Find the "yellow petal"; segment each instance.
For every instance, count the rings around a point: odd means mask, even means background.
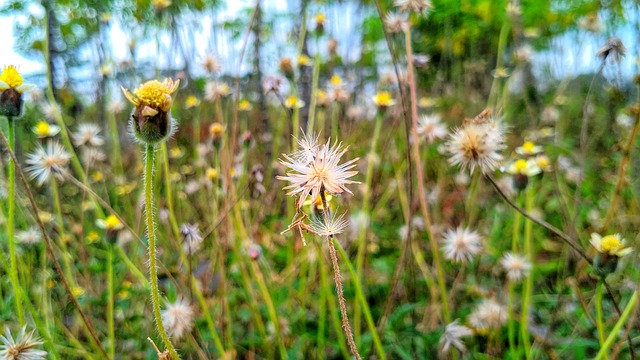
[[[128,90],[121,86],[121,90],[126,98],[134,105],[137,106],[140,104],[140,101],[132,94]]]
[[[142,111],[142,115],[150,117],[154,116],[158,114],[158,111],[148,106],[145,106]]]

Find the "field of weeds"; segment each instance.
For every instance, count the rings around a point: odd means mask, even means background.
[[[107,0],[94,1],[0,0],[0,111],[0,359],[76,359],[634,359],[640,347],[638,244],[640,222],[638,140],[640,125],[640,8],[635,1],[402,0],[334,1]]]

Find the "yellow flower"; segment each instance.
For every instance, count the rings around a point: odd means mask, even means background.
[[[171,105],[172,100],[171,96],[178,88],[180,80],[174,81],[168,78],[166,78],[162,83],[156,80],[150,80],[141,85],[134,91],[135,97],[125,88],[121,87],[121,89],[126,98],[135,106],[145,105],[157,110],[168,111]]]
[[[96,225],[99,227],[104,229],[108,231],[115,231],[119,230],[123,228],[123,224],[120,221],[114,214],[110,215],[105,219],[100,219],[96,220]]]
[[[311,66],[312,64],[311,60],[308,56],[304,55],[300,55],[298,58],[298,66],[302,67],[303,66]]]
[[[305,102],[301,100],[297,97],[294,95],[290,95],[285,101],[285,106],[288,108],[297,108],[297,109],[301,108],[305,106]]]
[[[326,21],[326,17],[325,14],[321,13],[317,13],[314,17],[314,20],[317,26],[323,26]]]
[[[98,233],[94,231],[91,231],[87,234],[86,239],[89,244],[90,244],[94,243],[100,239],[98,238],[100,238]]]
[[[205,173],[206,177],[211,181],[215,181],[218,179],[218,175],[219,175],[217,170],[213,168],[208,168]]]
[[[100,171],[96,171],[91,174],[91,178],[93,182],[99,182],[103,180],[104,178],[104,176],[102,172]]]
[[[335,74],[331,77],[330,81],[332,86],[337,87],[341,86],[343,85],[343,81],[341,77],[339,75]]]
[[[72,295],[73,293],[74,297],[78,297],[84,295],[85,291],[82,287],[78,286],[74,286],[72,289]]]
[[[32,131],[35,133],[38,138],[43,138],[50,137],[54,136],[59,133],[60,129],[58,126],[49,124],[49,123],[45,121],[41,121],[36,124],[36,126],[32,127]]]
[[[24,83],[23,79],[15,66],[11,65],[5,67],[0,75],[0,89],[5,90],[9,88],[13,88],[15,89]]]
[[[525,141],[521,147],[516,148],[516,153],[523,155],[534,155],[539,153],[543,151],[543,148],[530,141]]]
[[[156,11],[160,11],[170,6],[172,2],[169,0],[153,0],[152,3]]]
[[[252,106],[250,102],[248,100],[244,99],[240,101],[238,107],[240,112],[241,111],[248,111],[252,110]]]
[[[225,126],[217,122],[214,123],[209,126],[209,131],[211,138],[215,141],[220,140],[225,130]]]
[[[191,95],[187,97],[185,101],[185,106],[187,109],[198,106],[200,104],[200,100],[195,96]]]
[[[386,91],[385,91],[377,93],[373,98],[373,101],[376,106],[381,107],[389,107],[395,105],[395,101],[392,97],[390,93]]]
[[[170,158],[175,159],[182,157],[184,155],[184,151],[178,146],[174,146],[169,150],[169,154]]]
[[[538,167],[539,167],[544,171],[552,171],[551,162],[548,156],[541,154],[536,156],[535,160]]]
[[[510,165],[506,172],[514,175],[518,174],[528,176],[528,177],[537,175],[541,172],[541,168],[538,166],[536,161],[532,159],[528,160],[520,159]]]
[[[626,243],[624,239],[619,234],[609,235],[603,237],[596,233],[592,233],[590,242],[593,247],[600,253],[607,253],[608,255],[621,257],[627,255],[633,251],[630,247],[625,247]]]

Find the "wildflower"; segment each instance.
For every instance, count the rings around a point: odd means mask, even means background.
[[[252,106],[250,102],[248,100],[244,99],[238,103],[238,110],[241,111],[247,112],[252,110]]]
[[[135,96],[124,88],[120,88],[125,96],[135,107],[130,120],[130,126],[136,138],[145,143],[155,143],[163,141],[172,135],[175,130],[175,123],[169,113],[173,100],[171,96],[178,88],[180,81],[174,81],[167,78],[162,83],[156,80],[147,81],[134,91]]]
[[[331,92],[329,96],[332,100],[340,103],[344,103],[345,102],[349,99],[350,95],[348,91],[341,87],[336,87],[332,89],[331,88]]]
[[[508,252],[500,259],[500,263],[507,273],[507,278],[512,281],[516,282],[529,275],[532,265],[524,256]]]
[[[123,229],[123,225],[119,219],[115,215],[111,214],[105,219],[97,219],[95,224],[99,227],[108,231],[117,231]]]
[[[459,165],[463,170],[470,169],[471,173],[477,168],[484,173],[492,172],[497,167],[498,163],[503,158],[499,151],[505,148],[502,128],[497,122],[491,121],[479,123],[475,122],[469,123],[462,127],[455,130],[450,136],[446,144],[445,149],[450,155],[449,162],[453,165]]]
[[[425,12],[433,7],[430,1],[426,0],[395,0],[394,5],[399,8],[400,11],[404,12],[408,12],[412,11],[420,15],[426,15]]]
[[[39,121],[36,126],[32,127],[32,132],[39,138],[43,138],[52,137],[56,135],[60,132],[60,127],[50,124],[46,121]]]
[[[219,145],[220,142],[224,133],[225,129],[224,125],[221,124],[217,122],[213,122],[209,127],[209,133],[212,140],[214,144],[214,146]]]
[[[463,352],[467,351],[461,339],[463,337],[473,336],[473,331],[467,327],[459,324],[459,319],[456,319],[451,323],[447,325],[443,334],[440,340],[441,353],[445,354],[449,353],[450,347],[455,347],[458,351]]]
[[[282,57],[280,60],[279,64],[279,68],[283,75],[289,79],[293,78],[294,74],[294,72],[291,58],[287,57]]]
[[[474,328],[478,333],[485,334],[490,330],[497,330],[507,322],[507,312],[502,305],[493,300],[485,299],[478,305],[476,307],[469,317],[468,321],[472,328]]]
[[[329,98],[326,91],[319,89],[316,94],[316,101],[318,106],[327,106],[329,103]]]
[[[95,231],[91,231],[87,234],[86,239],[89,244],[92,244],[98,241],[100,238],[99,234]]]
[[[417,131],[420,136],[427,139],[428,143],[431,144],[437,139],[445,138],[448,133],[446,128],[440,121],[440,117],[437,115],[425,115],[419,119]]]
[[[83,123],[78,125],[76,132],[72,133],[72,137],[75,145],[79,147],[82,146],[102,146],[105,142],[103,137],[99,135],[101,131],[100,127],[98,125],[90,123]]]
[[[338,216],[335,215],[335,213],[331,213],[328,219],[323,218],[325,217],[320,216],[313,218],[310,225],[311,229],[317,234],[321,236],[325,236],[332,237],[343,232],[349,225],[349,220],[344,218],[344,213]]]
[[[280,93],[280,89],[282,84],[282,79],[278,77],[272,76],[268,76],[263,82],[263,92],[266,93],[273,92],[277,94]]]
[[[314,17],[315,27],[316,31],[320,33],[322,33],[324,29],[324,27],[326,20],[326,16],[322,13],[317,13]]]
[[[534,143],[530,141],[525,141],[522,146],[519,147],[515,150],[517,154],[524,155],[534,155],[539,153],[543,151],[543,147],[539,146]]]
[[[443,251],[446,258],[454,262],[466,263],[468,261],[472,261],[475,255],[479,253],[481,249],[481,245],[480,243],[482,239],[478,233],[469,229],[460,227],[448,230],[444,236],[444,242]]]
[[[379,111],[383,111],[388,107],[395,105],[395,101],[389,92],[385,91],[376,94],[372,99],[375,105],[378,107]]]
[[[305,102],[300,99],[296,96],[294,95],[290,95],[285,101],[285,106],[290,109],[296,108],[297,109],[301,108],[305,106]]]
[[[27,245],[32,245],[40,243],[42,239],[42,234],[38,228],[34,227],[30,227],[29,229],[16,232],[16,238],[19,243]]]
[[[594,13],[595,14],[590,14],[582,18],[578,22],[578,26],[585,30],[595,33],[598,33],[602,31],[604,27],[598,15]]]
[[[540,174],[542,170],[536,163],[535,159],[530,159],[526,160],[520,159],[513,163],[508,167],[506,171],[510,174],[514,175],[514,185],[517,190],[524,190],[528,184],[528,178]]]
[[[611,256],[615,256],[620,257],[624,256],[632,252],[632,249],[628,247],[625,247],[625,240],[621,238],[620,234],[608,235],[603,237],[596,233],[592,233],[590,242],[593,247],[600,253],[605,253]]]
[[[301,139],[296,139],[298,144],[298,150],[291,155],[292,158],[297,160],[301,163],[312,163],[320,147],[318,143],[319,135],[314,135],[313,133],[307,134],[303,131]]]
[[[297,204],[297,208],[301,207],[307,197],[310,194],[315,201],[322,190],[332,194],[339,194],[344,192],[353,193],[345,186],[356,182],[348,179],[358,173],[352,170],[356,165],[358,158],[350,160],[340,165],[339,162],[343,154],[347,151],[348,147],[342,148],[341,144],[336,143],[332,146],[329,139],[327,143],[317,149],[313,157],[313,161],[307,162],[288,155],[283,155],[285,159],[279,162],[294,171],[287,173],[287,176],[278,176],[278,180],[288,181],[292,183],[283,189],[290,190],[288,195],[300,195]]]
[[[223,97],[230,95],[231,91],[229,85],[223,82],[221,83],[215,81],[211,81],[206,84],[205,89],[205,99],[209,101],[213,102]]]
[[[36,179],[39,185],[41,185],[53,175],[62,180],[63,176],[66,172],[66,167],[68,164],[71,157],[60,143],[56,141],[50,141],[44,145],[38,144],[35,151],[27,155],[26,164],[28,165],[25,169],[29,174],[32,179]]]
[[[217,170],[213,168],[208,168],[205,172],[205,176],[211,181],[215,181],[217,180],[219,175]]]
[[[597,55],[603,62],[610,58],[615,62],[620,62],[622,57],[626,56],[626,49],[624,45],[620,39],[616,37],[613,37],[608,39],[602,47],[597,51]]]
[[[106,161],[107,157],[105,153],[99,149],[95,148],[86,148],[82,153],[83,163],[88,166],[92,166],[98,163],[102,163],[102,162]]]
[[[161,11],[167,8],[172,4],[171,0],[152,0],[152,3],[156,11],[160,12]]]
[[[23,93],[30,90],[34,87],[29,84],[25,84],[21,75],[14,65],[4,66],[2,73],[0,73],[0,114],[11,118],[19,116],[21,112],[23,99],[22,98]]]
[[[257,244],[253,243],[248,247],[247,251],[247,255],[253,260],[258,260],[262,255],[262,248]]]
[[[15,339],[12,335],[8,327],[5,327],[5,334],[0,337],[0,341],[3,345],[0,345],[0,358],[8,360],[46,360],[47,356],[47,352],[42,350],[36,349],[36,347],[43,344],[44,342],[34,335],[34,330],[26,334],[26,325],[21,328]]]
[[[180,229],[180,233],[183,239],[185,251],[196,251],[200,246],[203,240],[203,238],[197,224],[188,224],[186,223],[181,225]]]
[[[187,195],[192,195],[197,192],[200,188],[200,186],[199,182],[195,180],[191,180],[185,185],[185,189],[184,190]]]
[[[195,96],[191,95],[187,97],[185,101],[185,108],[188,109],[198,106],[200,104],[200,100]]]
[[[194,312],[190,304],[184,299],[178,299],[176,302],[168,304],[166,309],[161,312],[162,320],[170,336],[178,340],[191,331],[194,324]]]
[[[385,15],[384,24],[386,25],[387,29],[390,33],[400,33],[404,31],[405,19],[399,14],[395,12],[389,12]]]
[[[331,78],[330,79],[330,83],[333,88],[338,88],[343,86],[344,84],[342,77],[341,77],[337,74],[333,74]]]
[[[221,67],[218,61],[214,55],[208,54],[204,59],[201,65],[209,74],[216,73],[220,72],[221,68]]]
[[[498,67],[492,71],[492,76],[496,78],[507,78],[510,74],[509,70],[503,67]]]

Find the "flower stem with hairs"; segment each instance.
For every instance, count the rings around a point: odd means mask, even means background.
[[[155,150],[153,144],[146,144],[144,180],[145,204],[145,214],[148,240],[149,262],[149,266],[151,289],[151,298],[154,316],[158,331],[166,348],[173,359],[180,359],[169,338],[162,322],[159,298],[159,294],[156,258],[156,226],[154,218],[155,211],[153,199],[154,161]]]
[[[18,276],[17,261],[15,251],[15,167],[16,165],[12,157],[8,162],[8,175],[9,179],[8,190],[8,206],[7,229],[7,236],[9,248],[10,268],[10,277],[13,289],[17,316],[20,326],[23,326],[25,322],[20,293],[20,285]],[[8,146],[10,151],[14,151],[15,145],[15,120],[9,117],[8,122],[9,127],[8,136]]]

